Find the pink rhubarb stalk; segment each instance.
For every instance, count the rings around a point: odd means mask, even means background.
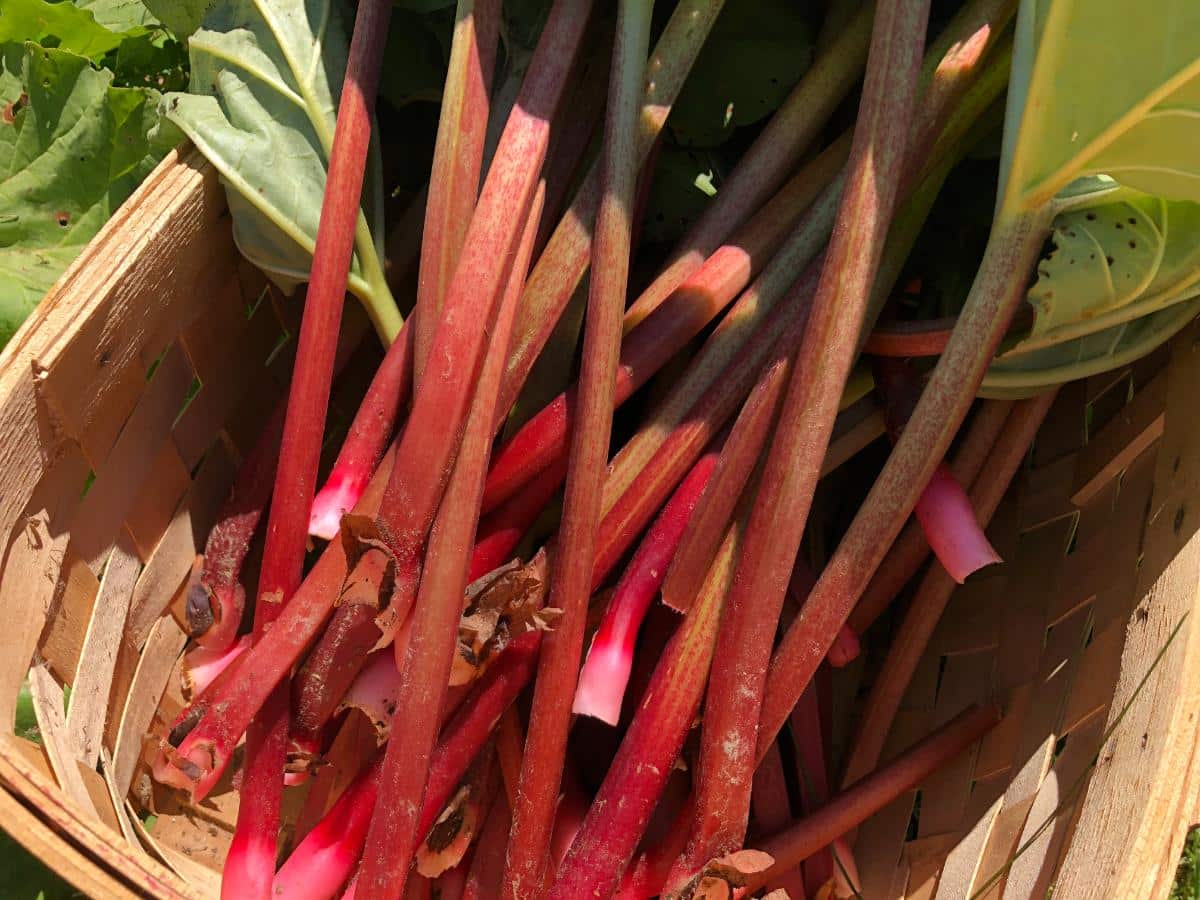
[[[714,446],[697,461],[650,528],[619,582],[590,645],[578,682],[573,707],[575,714],[593,716],[613,726],[618,723],[632,665],[637,636],[648,609],[657,594],[689,520],[717,462],[719,450]]]
[[[976,570],[1000,560],[978,524],[965,491],[944,462],[937,467],[934,475],[923,491],[914,511],[931,548],[946,571],[959,583]],[[889,432],[895,437],[902,431],[921,393],[920,378],[909,361],[882,357],[874,362],[876,388],[882,395]]]
[[[924,532],[917,522],[911,522],[903,531],[888,552],[848,619],[846,628],[858,636],[869,628],[913,577],[928,557],[930,550]],[[982,403],[970,424],[959,448],[949,464],[950,471],[960,484],[973,484],[978,476],[1007,420],[1013,405],[1010,401],[990,400]],[[831,656],[831,663],[839,665]]]
[[[613,401],[630,260],[632,219],[639,163],[638,115],[649,42],[652,4],[643,0],[620,0],[601,162],[603,191],[597,215],[593,271],[591,276],[577,404],[580,426],[572,436],[563,509],[548,605],[563,611],[557,628],[549,634],[539,665],[525,749],[501,896],[514,900],[539,897],[543,891],[543,874],[549,851],[584,634],[614,405]]]
[[[878,764],[886,738],[907,687],[955,587],[955,580],[940,566],[933,566],[925,576],[892,643],[858,723],[856,739],[846,765],[845,783],[849,784],[861,778]],[[979,525],[986,526],[1011,483],[1054,399],[1054,392],[1017,403],[971,492],[970,503]]]
[[[227,648],[216,650],[201,645],[185,653],[183,660],[183,674],[185,694],[190,697],[197,697],[204,693],[223,672],[248,649],[251,643],[251,635],[246,635]]]
[[[882,0],[878,5],[866,77],[838,220],[825,258],[808,325],[798,351],[719,636],[710,688],[706,699],[697,786],[697,806],[690,845],[677,866],[676,875],[689,877],[708,861],[741,846],[745,834],[755,760],[754,741],[768,665],[784,597],[846,379],[857,352],[857,345],[897,194],[915,96],[929,1]]]
[[[300,329],[258,587],[253,633],[258,641],[301,584],[310,510],[313,497],[334,367],[343,301],[352,254],[371,128],[371,116],[378,83],[390,11],[389,0],[365,0],[359,5],[343,84],[304,312]],[[288,689],[281,683],[249,726],[237,825],[222,873],[223,898],[268,898],[275,865],[288,731]],[[212,759],[196,761],[202,770],[214,768]]]
[[[584,822],[558,872],[550,894],[551,900],[572,900],[583,897],[614,895],[650,820],[697,713],[708,677],[721,612],[731,579],[744,522],[731,526],[709,570],[701,592],[678,631],[672,636]]]
[[[414,350],[413,367],[416,383],[420,384],[446,294],[466,236],[478,194],[489,111],[490,90],[499,33],[500,0],[459,0],[442,100],[425,213],[413,330]]]
[[[382,803],[376,805],[367,838],[357,887],[367,896],[399,899],[403,894],[411,861],[430,824],[417,818],[423,802],[437,797],[432,779],[426,784],[455,652],[472,547],[479,516],[479,502],[492,441],[495,406],[518,302],[541,210],[543,191],[539,189],[532,201],[521,239],[509,267],[508,280],[494,323],[490,347],[484,360],[460,447],[431,533],[412,616],[396,705],[406,713],[405,728],[391,734],[380,775]],[[398,557],[396,533],[381,514],[380,529]],[[397,589],[403,584],[404,562],[402,556],[397,563]],[[432,359],[443,359],[437,352],[443,330],[440,325]],[[394,592],[392,603],[404,603],[403,595]],[[444,806],[447,796],[437,801],[435,815]],[[492,166],[493,175],[502,164],[498,159]],[[435,385],[439,379],[429,378],[424,384]],[[445,322],[452,314],[448,300]],[[556,5],[556,15],[568,8]]]
[[[894,760],[859,781],[814,812],[786,830],[758,845],[774,859],[774,864],[764,871],[751,876],[739,896],[750,896],[779,873],[793,867],[861,823],[903,793],[919,784],[931,774],[964,751],[990,730],[1000,719],[1000,711],[994,706],[973,706],[964,711],[940,729],[904,752]]]

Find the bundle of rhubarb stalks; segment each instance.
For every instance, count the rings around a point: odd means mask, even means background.
[[[885,739],[954,585],[999,559],[983,532],[1023,462],[1060,382],[1126,363],[1190,321],[1200,270],[1165,228],[1200,198],[1194,158],[1200,15],[1192,3],[1170,0],[1137,41],[1116,24],[1133,6],[1116,0],[962,0],[930,7],[930,0],[830,1],[812,64],[746,146],[674,248],[647,261],[639,235],[673,106],[722,11],[722,0],[554,0],[526,59],[511,50],[499,0],[458,0],[429,183],[384,262],[368,196],[375,98],[383,69],[391,0],[359,0],[347,50],[333,27],[307,32],[315,4],[282,3],[274,13],[218,2],[191,41],[193,93],[167,96],[164,108],[225,174],[241,247],[278,279],[286,266],[260,251],[269,195],[230,167],[223,126],[258,130],[254,70],[230,62],[252,42],[263,59],[294,63],[270,88],[309,118],[322,202],[310,236],[299,226],[284,236],[307,284],[290,389],[247,457],[187,589],[191,702],[156,744],[153,776],[201,801],[230,774],[241,800],[222,885],[226,898],[806,897],[855,894],[854,833],[863,821],[973,745],[1002,718],[1000,707],[975,705],[898,755],[885,756]],[[976,159],[991,159],[986,240],[952,309],[928,311],[912,261],[948,179]],[[329,472],[320,469],[331,386],[363,334],[341,320],[347,290],[361,298],[386,350]],[[853,723],[838,759],[832,757],[830,677],[865,651],[860,638],[883,616],[891,637],[873,641],[868,690],[838,716]],[[392,296],[407,261],[417,272],[410,314]],[[1074,229],[1120,228],[1074,258]],[[284,791],[300,791],[299,817],[280,830]],[[1162,110],[1190,108],[1167,135]],[[1158,262],[1137,267],[1139,239]],[[265,157],[284,179],[292,160]]]

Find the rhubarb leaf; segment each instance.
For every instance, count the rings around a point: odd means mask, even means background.
[[[191,65],[190,93],[169,93],[164,100],[165,115],[180,127],[220,173],[226,185],[236,241],[241,251],[287,292],[308,279],[336,119],[336,107],[346,65],[348,37],[332,0],[221,0],[208,11],[203,24],[188,40]],[[368,215],[360,215],[348,288],[366,303],[379,323],[383,311],[394,315],[395,306],[383,278],[380,259],[382,183],[377,154],[371,154],[364,193]]]
[[[114,87],[112,72],[95,69],[86,58],[58,49],[47,49],[30,43],[4,45],[0,59],[0,260],[0,347],[5,343],[70,262],[180,137],[174,129],[156,128],[158,94],[147,89]]]
[[[669,127],[680,145],[695,147],[715,147],[727,140],[736,128],[763,120],[779,106],[810,65],[813,57],[813,27],[802,5],[783,0],[759,0],[755,3],[728,4],[716,21],[670,114]]]
[[[213,0],[143,0],[144,4],[154,16],[166,26],[180,40],[186,39],[199,28],[206,12]]]
[[[147,29],[127,16],[118,16],[111,2],[96,10],[85,8],[89,4],[40,0],[5,0],[0,9],[0,44],[30,41],[68,51],[98,62],[121,45],[127,37],[146,33]],[[102,23],[94,13],[99,13]]]
[[[1200,156],[1193,151],[1200,143],[1200,5],[1193,0],[1162,0],[1149,8],[1132,0],[1023,0],[1019,14],[1002,170],[1006,172],[1001,209],[1010,213],[1043,207],[1078,177],[1104,174],[1131,188],[1173,199],[1200,200]]]
[[[89,11],[100,25],[112,31],[123,32],[139,27],[148,29],[155,28],[160,23],[142,0],[73,0],[74,6]]]

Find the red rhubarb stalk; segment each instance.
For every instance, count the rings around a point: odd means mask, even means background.
[[[198,645],[216,651],[229,648],[235,641],[245,607],[245,591],[240,581],[241,570],[263,512],[270,498],[283,434],[285,409],[281,403],[273,412],[252,448],[243,461],[231,491],[207,539],[198,585],[188,592],[187,607],[188,632]]]
[[[471,694],[446,726],[429,768],[429,785],[419,814],[418,832],[423,840],[500,717],[532,677],[542,633],[529,631],[512,642],[472,689]],[[331,898],[353,873],[367,837],[368,827],[376,804],[384,756],[379,753],[370,766],[360,774],[309,836],[297,846],[274,880],[274,894],[287,900]],[[417,850],[414,842],[409,855]]]
[[[867,57],[874,7],[872,0],[865,0],[826,50],[820,53],[734,169],[733,173],[677,247],[668,265],[631,308],[625,322],[627,331],[641,322],[670,295],[679,284],[705,261],[739,225],[768,200],[798,163],[836,107],[842,102],[859,80]]]
[[[864,351],[870,355],[903,358],[913,358],[939,355],[945,348],[958,317],[949,317],[915,322],[898,322],[887,325],[877,326],[864,345]]]
[[[426,206],[413,326],[414,353],[413,367],[416,383],[420,384],[446,294],[465,239],[478,194],[489,110],[489,96],[499,32],[500,0],[459,0],[445,81]]]
[[[837,795],[815,812],[759,845],[774,859],[774,864],[764,871],[750,876],[741,896],[750,896],[779,873],[793,867],[856,826],[964,751],[990,730],[1000,719],[1000,711],[994,706],[976,706],[965,710],[936,732],[905,751],[895,759]]]
[[[587,269],[592,249],[592,231],[601,197],[601,176],[599,165],[593,165],[533,269],[523,294],[514,343],[499,407],[506,412],[511,408]],[[641,103],[636,151],[639,165],[645,161],[664,125],[671,108],[725,0],[682,0],[675,8],[661,34],[646,68],[647,78]]]
[[[670,869],[676,858],[686,845],[693,813],[693,800],[690,792],[686,800],[676,814],[663,840],[647,848],[636,856],[622,879],[620,888],[614,896],[619,900],[648,900],[661,894]]]
[[[737,297],[766,259],[772,259],[766,270],[726,317],[740,321],[743,310],[769,309],[795,279],[795,271],[804,266],[826,240],[836,206],[836,193],[828,188],[844,161],[850,142],[841,139],[805,167],[730,243],[722,246],[641,325],[629,332],[622,345],[614,398],[618,406],[628,398]],[[574,403],[574,390],[556,397],[497,451],[485,493],[485,510],[515,494],[534,475],[565,454],[570,426],[568,413]],[[804,216],[795,236],[772,258],[789,227],[811,204],[814,208]],[[735,349],[715,358],[709,365],[723,366],[734,355]],[[699,395],[693,392],[687,404]]]
[[[979,525],[965,491],[946,464],[941,463],[922,493],[914,512],[930,546],[945,570],[959,583],[976,570],[1000,560]],[[874,368],[876,387],[883,397],[886,421],[891,435],[896,436],[902,431],[921,393],[920,377],[908,361],[887,358],[875,360]]]
[[[580,674],[573,707],[575,714],[593,716],[613,726],[618,723],[632,665],[637,636],[648,609],[657,594],[689,520],[717,462],[719,449],[714,446],[696,462],[650,528],[621,578],[593,638]]]
[[[388,349],[363,398],[325,484],[314,498],[308,526],[309,534],[332,541],[339,533],[342,516],[354,507],[360,499],[383,452],[391,439],[400,410],[409,398],[412,384],[413,329],[407,322]]]
[[[610,437],[630,258],[633,210],[640,159],[638,117],[649,42],[652,6],[648,0],[620,0],[601,162],[603,190],[596,219],[594,261],[590,284],[577,403],[578,420],[583,424],[572,435],[562,521],[554,557],[549,606],[562,610],[562,618],[547,638],[536,682],[501,896],[516,900],[539,897],[543,892],[543,871],[547,863],[584,634]]]
[[[751,809],[756,831],[760,834],[773,834],[783,830],[792,822],[793,818],[788,799],[787,784],[781,755],[777,743],[768,752],[755,774],[751,802]],[[804,878],[800,866],[780,872],[768,885],[769,890],[784,889],[790,897],[806,897]]]
[[[436,375],[420,382],[397,454],[397,461],[377,520],[378,528],[396,562],[396,598],[415,594],[420,554],[446,488],[461,441],[479,373],[501,301],[538,185],[539,173],[548,144],[550,123],[562,93],[563,82],[583,36],[592,0],[565,0],[555,5],[543,31],[530,69],[502,136],[464,241],[459,263],[445,295],[444,308],[431,344],[430,359],[436,361]]]
[[[461,900],[489,900],[499,894],[504,862],[505,850],[511,819],[507,797],[501,796],[496,799],[485,821],[472,855]]]
[[[930,551],[923,531],[916,522],[907,525],[885,557],[847,621],[847,628],[856,635],[864,633],[891,603],[926,560]],[[983,466],[1008,418],[1013,405],[1010,401],[989,400],[982,403],[969,426],[961,445],[949,464],[953,476],[962,484],[973,484]]]
[[[367,838],[357,885],[366,897],[399,898],[403,895],[411,861],[430,824],[417,817],[423,802],[437,801],[434,815],[441,811],[449,795],[438,798],[432,776],[426,785],[455,650],[472,547],[479,516],[479,502],[491,446],[496,402],[517,306],[541,210],[543,190],[536,191],[521,239],[509,267],[509,282],[504,291],[458,454],[431,533],[410,626],[396,706],[405,711],[405,727],[390,736],[380,777],[382,803],[376,805]],[[379,524],[395,555],[397,533],[386,523],[386,494]],[[404,585],[404,558],[397,559],[397,587]],[[443,329],[440,325],[432,359],[443,359],[438,352]],[[503,171],[499,155],[491,172]],[[403,596],[394,592],[392,603],[404,603]],[[443,324],[452,316],[449,299]],[[424,384],[435,385],[437,380],[429,377]],[[568,8],[556,5],[556,15]]]
[[[179,717],[164,748],[171,764],[162,771],[166,783],[191,791],[197,800],[206,796],[223,772],[235,745],[274,687],[289,674],[292,667],[325,622],[340,593],[348,568],[344,546],[339,540],[329,544],[293,598],[267,633],[220,675],[207,692]],[[378,509],[394,461],[394,447],[385,456],[354,512],[371,515]],[[206,773],[196,764],[196,759],[213,759],[212,770]],[[253,672],[255,677],[239,677],[242,672]]]
[[[719,621],[735,563],[743,523],[731,526],[707,573],[700,596],[695,601],[678,631],[672,636],[573,845],[561,865],[551,891],[551,900],[571,900],[582,897],[614,895],[650,820],[697,713],[708,677]]]
[[[880,759],[887,735],[912,676],[955,587],[955,580],[940,566],[933,566],[925,576],[890,647],[859,721],[856,738],[846,765],[845,783],[852,783],[874,769]],[[1016,404],[971,492],[970,503],[981,526],[986,527],[1028,451],[1030,445],[1054,398],[1052,393]]]
[[[846,379],[857,353],[857,343],[894,206],[915,98],[929,3],[885,0],[878,5],[864,87],[838,220],[825,259],[807,327],[790,378],[720,632],[704,714],[693,833],[675,873],[686,880],[710,860],[741,846],[746,830],[755,758],[755,734],[770,655],[786,590]]]
[[[388,0],[366,0],[358,9],[340,100],[312,266],[292,376],[257,593],[254,627],[256,641],[269,629],[302,580],[308,521],[314,491],[335,361],[343,301],[352,257],[375,99],[391,7]],[[268,898],[275,865],[288,731],[288,689],[281,683],[249,726],[237,825],[222,873],[223,898]],[[197,761],[203,771],[215,767],[212,760]]]

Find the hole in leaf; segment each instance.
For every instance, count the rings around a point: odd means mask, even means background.
[[[1093,212],[1088,212],[1085,216],[1087,220],[1092,221],[1096,221],[1096,214]]]
[[[1115,262],[1114,258],[1110,255],[1106,256],[1106,260],[1107,264],[1111,267]]]
[[[1131,239],[1128,243],[1130,247],[1131,248],[1136,249],[1137,245],[1136,240]]]
[[[70,223],[70,216],[68,212],[61,210],[55,214],[55,220],[60,227],[66,228]]]

